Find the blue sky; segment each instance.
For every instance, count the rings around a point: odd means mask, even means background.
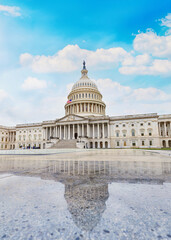
[[[90,78],[96,81],[107,105],[107,115],[120,115],[138,113],[158,112],[160,114],[171,113],[171,6],[170,0],[158,1],[149,0],[139,1],[128,0],[96,1],[61,1],[17,0],[9,1],[0,1],[0,107],[1,111],[0,124],[10,125],[18,123],[40,121],[64,116],[64,105],[68,93],[73,83],[79,79],[83,59],[86,60]]]

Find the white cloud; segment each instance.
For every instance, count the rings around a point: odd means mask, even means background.
[[[121,85],[120,83],[116,82],[114,82],[110,79],[100,79],[96,80],[99,89],[103,95],[104,102],[106,103],[107,110],[107,114],[112,115],[121,115],[128,114],[147,113],[154,112],[161,113],[168,113],[171,108],[171,94],[169,94],[159,89],[155,88],[140,88],[134,89],[128,86]]]
[[[22,85],[22,89],[27,90],[27,91],[32,90],[43,89],[47,87],[47,84],[45,80],[40,80],[36,78],[32,77],[28,77],[24,82]]]
[[[0,102],[1,102],[5,99],[9,97],[8,93],[6,91],[2,89],[0,89]]]
[[[130,66],[132,65],[137,66],[149,64],[153,61],[152,60],[150,56],[148,54],[138,55],[135,57],[130,54],[122,61],[122,65],[125,66]]]
[[[164,18],[160,19],[161,23],[161,26],[165,26],[169,28],[167,32],[167,34],[171,34],[171,13],[167,13],[169,14]]]
[[[21,16],[20,9],[19,7],[14,6],[0,5],[0,12],[2,12],[6,15],[10,15],[16,17]]]
[[[111,69],[117,67],[121,74],[130,75],[160,75],[167,76],[171,75],[171,35],[165,36],[160,36],[151,30],[147,30],[144,34],[139,31],[135,38],[133,42],[133,48],[129,53],[120,47],[105,49],[102,48],[95,51],[85,50],[87,49],[82,49],[77,45],[68,45],[62,49],[52,56],[38,55],[35,56],[28,53],[20,54],[20,62],[22,66],[31,68],[33,72],[43,73],[58,72],[69,72],[74,71],[80,68],[81,63],[84,58],[87,62],[88,68],[92,67],[97,69]],[[163,25],[170,27],[171,14],[168,14],[165,18],[161,20]]]
[[[150,54],[155,57],[165,58],[170,57],[171,57],[171,35],[169,36],[158,36],[157,34],[150,30],[145,33],[141,33],[136,35],[135,40],[134,38],[133,46],[136,51],[142,53]]]
[[[134,64],[131,66],[121,66],[123,67],[119,68],[119,72],[122,74],[129,75],[135,74],[133,75],[167,75],[167,76],[171,75],[171,61],[168,60],[156,59],[149,65],[144,65],[142,64],[138,65]]]
[[[68,45],[54,55],[52,56],[43,56],[45,55],[39,56],[32,56],[31,54],[27,53],[21,54],[20,59],[20,61],[21,65],[31,67],[34,72],[45,72],[43,73],[52,72],[68,72],[76,70],[80,68],[80,64],[84,58],[87,62],[88,62],[89,66],[95,66],[102,69],[109,68],[113,67],[121,61],[122,61],[127,54],[127,53],[123,48],[117,47],[119,48],[101,49],[97,49],[96,51],[92,51],[84,49],[82,49],[77,45]]]

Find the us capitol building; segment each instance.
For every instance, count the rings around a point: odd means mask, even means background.
[[[129,148],[134,147],[145,148],[152,147],[159,148],[166,147],[171,147],[171,114],[167,115],[159,115],[156,113],[118,116],[109,116],[105,114],[106,106],[102,99],[103,97],[99,91],[97,85],[87,76],[88,70],[86,69],[85,62],[83,62],[83,68],[81,72],[81,77],[73,86],[71,91],[68,96],[68,100],[64,107],[65,107],[65,116],[61,118],[49,121],[44,121],[40,123],[24,124],[19,124],[13,127],[0,126],[0,149],[39,148],[43,149],[50,148]]]

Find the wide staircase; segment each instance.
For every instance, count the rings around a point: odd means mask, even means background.
[[[76,144],[77,140],[75,139],[71,140],[60,140],[51,147],[50,148],[50,149],[65,148],[76,148]]]

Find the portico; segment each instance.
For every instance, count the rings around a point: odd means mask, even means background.
[[[81,117],[76,115],[69,115],[55,122],[53,125],[43,126],[44,131],[45,135],[44,137],[44,141],[49,141],[52,139],[66,140],[70,140],[77,139],[78,141],[82,141],[86,139],[86,142],[89,143],[88,145],[89,146],[91,145],[90,142],[92,142],[92,149],[93,148],[97,147],[95,148],[105,147],[105,141],[100,144],[100,138],[102,141],[102,139],[106,140],[110,138],[109,121],[110,120],[104,120],[94,121],[90,119]]]

